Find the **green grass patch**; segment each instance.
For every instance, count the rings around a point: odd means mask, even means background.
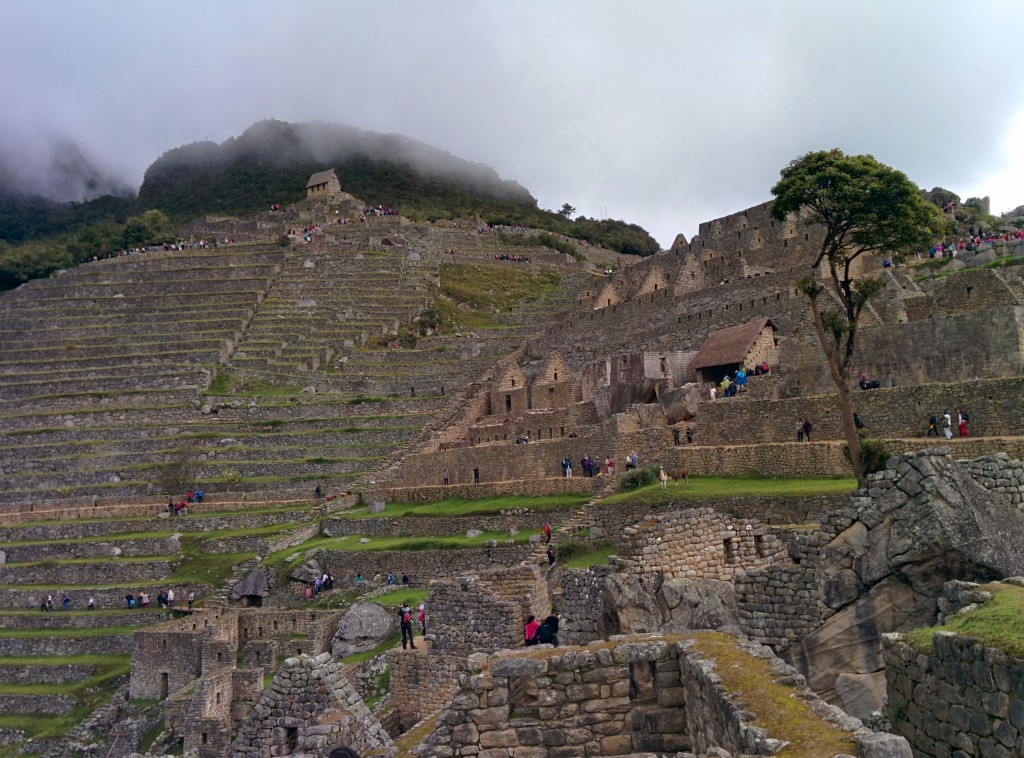
[[[382,654],[394,647],[400,642],[400,634],[394,634],[370,650],[347,656],[342,658],[342,663],[349,664],[360,663],[365,662]]]
[[[722,679],[725,690],[738,695],[746,704],[745,709],[757,715],[752,725],[767,729],[771,738],[788,740],[789,744],[775,755],[779,758],[804,758],[832,756],[838,754],[859,755],[858,747],[847,732],[843,731],[814,715],[805,700],[795,697],[793,687],[778,684],[772,680],[770,662],[752,656],[738,649],[736,639],[721,633],[697,634],[697,649],[705,656],[716,661],[716,672]]]
[[[302,388],[295,386],[281,386],[264,380],[251,377],[241,377],[219,370],[203,395],[209,396],[231,396],[260,397],[291,396],[300,394]]]
[[[563,560],[559,559],[562,566],[567,569],[586,569],[596,565],[602,565],[608,563],[608,558],[616,552],[615,546],[609,542],[602,541],[594,544],[585,549],[580,550]]]
[[[86,638],[129,635],[139,627],[133,626],[110,626],[106,627],[57,629],[53,628],[41,629],[0,629],[0,638],[9,639],[64,638],[78,639]],[[61,662],[65,662],[66,658],[60,658]],[[146,613],[140,610],[140,614]]]
[[[992,599],[972,611],[954,617],[946,625],[913,630],[905,635],[906,641],[921,652],[927,654],[932,651],[932,639],[938,631],[950,632],[979,640],[984,645],[998,649],[1014,657],[1024,659],[1024,626],[1020,623],[1024,617],[1024,588],[999,583],[982,586],[985,591],[992,592]]]
[[[374,518],[395,518],[405,516],[466,516],[491,513],[506,509],[525,508],[537,512],[547,512],[576,509],[590,500],[590,495],[561,494],[536,497],[506,496],[477,499],[454,497],[439,501],[406,503],[393,502],[386,505],[382,513],[370,514],[367,506],[363,505],[335,514],[339,517],[357,519]]]
[[[411,607],[415,608],[422,602],[424,602],[431,590],[427,587],[396,587],[395,589],[378,596],[368,601],[391,607],[399,608],[403,602],[408,602]],[[428,626],[430,622],[430,617],[428,612],[427,618]],[[414,613],[414,627],[416,625]]]
[[[818,478],[806,477],[761,477],[752,475],[731,477],[704,477],[690,476],[688,486],[681,482],[676,485],[670,481],[663,491],[659,483],[617,494],[601,500],[601,504],[632,503],[659,504],[681,501],[734,497],[808,497],[828,495],[847,494],[856,487],[856,480],[851,477]]]
[[[129,656],[105,656],[105,660],[96,662],[97,671],[87,679],[67,685],[32,685],[34,692],[50,694],[51,690],[44,688],[59,687],[63,689],[52,691],[70,695],[76,699],[76,706],[66,714],[54,716],[45,716],[33,714],[0,714],[0,727],[21,730],[31,739],[62,736],[109,699],[113,692],[130,670],[131,662]],[[78,656],[57,659],[62,662],[69,662]],[[22,685],[6,685],[11,688]]]

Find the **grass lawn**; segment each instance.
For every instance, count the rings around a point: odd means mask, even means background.
[[[939,631],[951,632],[977,639],[987,646],[999,649],[1011,656],[1024,659],[1024,628],[1021,623],[1024,618],[1024,588],[999,583],[982,586],[983,590],[993,593],[992,599],[970,612],[954,617],[946,625],[913,630],[906,634],[906,641],[925,654],[932,652],[932,637]]]
[[[609,556],[616,553],[615,547],[610,543],[601,543],[594,546],[592,550],[575,555],[568,559],[562,562],[563,568],[572,569],[586,569],[595,565],[602,565],[607,563]]]
[[[476,499],[454,497],[439,501],[424,503],[387,503],[383,512],[370,515],[367,505],[363,505],[335,514],[336,517],[357,519],[364,518],[395,518],[405,516],[463,516],[497,512],[504,509],[523,508],[538,512],[545,512],[578,508],[590,500],[590,495],[565,494],[534,497],[510,496]]]
[[[690,476],[688,486],[681,482],[676,486],[670,481],[664,491],[658,483],[630,491],[619,493],[601,500],[601,504],[628,503],[641,503],[652,504],[731,497],[808,497],[826,495],[847,494],[856,487],[856,481],[853,477],[820,478],[800,477],[786,478],[780,477],[776,478],[749,476],[725,477],[704,477]]]

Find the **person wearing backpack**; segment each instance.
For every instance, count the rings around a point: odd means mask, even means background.
[[[552,612],[540,625],[537,630],[535,638],[538,644],[550,644],[557,648],[558,640],[557,634],[559,626],[559,617]]]
[[[403,650],[407,649],[407,641],[410,649],[416,649],[414,642],[411,612],[411,608],[406,600],[402,605],[399,612]]]
[[[965,438],[969,436],[967,428],[967,423],[969,419],[967,412],[962,409],[958,411],[958,424],[959,436]]]

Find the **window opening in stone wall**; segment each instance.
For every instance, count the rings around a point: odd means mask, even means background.
[[[554,381],[558,382],[558,372],[556,371],[553,372]]]
[[[201,744],[205,745],[208,744],[208,733],[202,733],[201,736]]]
[[[505,400],[505,404],[506,412],[511,412],[512,406],[511,395],[506,395]]]
[[[255,663],[260,665],[261,661],[261,652],[256,650],[255,655]]]
[[[220,704],[221,700],[221,694],[219,691],[215,693],[215,704]]]
[[[223,654],[222,652],[217,652],[217,662],[222,662]]]
[[[514,388],[515,388],[516,384],[516,382],[515,378],[512,378],[511,381],[511,387]]]
[[[164,639],[162,641],[162,648],[163,650],[167,650],[167,641],[168,640]]]
[[[262,638],[264,634],[264,630],[263,627],[258,627],[258,636]]]
[[[169,673],[163,672],[160,676],[160,695],[161,699],[167,698],[169,694]]]
[[[766,558],[766,547],[764,535],[754,535],[755,550],[758,557],[761,558]]]
[[[531,676],[508,677],[509,718],[539,717],[538,691],[536,678]]]
[[[276,631],[278,628],[278,622],[279,621],[275,620],[273,622],[273,629]]]
[[[549,428],[549,438],[553,438],[553,428]]]
[[[565,431],[564,426],[562,427],[560,427],[560,436],[564,437],[565,435]]]
[[[655,688],[656,674],[656,664],[652,661],[636,661],[629,664],[629,696],[631,700],[653,700],[656,696]]]
[[[728,538],[723,541],[723,547],[726,564],[734,564],[738,563],[738,552],[735,538]]]
[[[293,753],[298,749],[298,727],[288,727],[286,734],[286,747],[289,755]]]
[[[668,372],[667,365],[667,360],[663,356],[660,360],[660,369],[663,374]]]

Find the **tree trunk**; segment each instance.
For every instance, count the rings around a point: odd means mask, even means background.
[[[852,468],[858,484],[862,484],[865,478],[859,437],[853,415],[852,394],[846,378],[842,375],[837,354],[838,343],[834,349],[826,336],[816,296],[810,295],[811,307],[815,327],[821,345],[829,366],[833,381],[839,392],[841,420],[849,450]]]

